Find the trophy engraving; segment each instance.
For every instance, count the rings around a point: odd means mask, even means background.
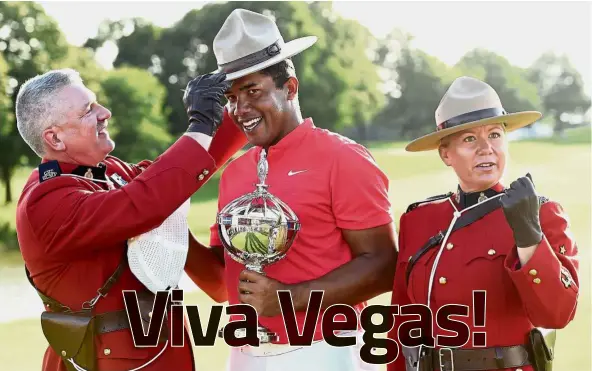
[[[268,186],[265,182],[268,174],[268,166],[266,149],[262,149],[257,167],[258,182],[254,191],[232,201],[218,213],[217,221],[220,237],[225,249],[232,259],[245,265],[246,269],[265,274],[263,268],[278,261],[283,258],[291,246],[300,228],[299,220],[291,208],[274,195],[267,191]],[[276,340],[278,336],[259,325],[258,332],[260,343],[268,343]]]

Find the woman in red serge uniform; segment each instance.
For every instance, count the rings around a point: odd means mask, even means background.
[[[411,152],[437,149],[443,162],[456,172],[459,184],[457,191],[412,204],[400,218],[399,254],[392,298],[393,305],[421,304],[429,307],[433,316],[433,343],[416,346],[418,333],[399,331],[399,324],[413,317],[398,316],[388,337],[397,341],[400,351],[396,360],[388,365],[388,371],[435,370],[474,371],[478,370],[541,371],[552,362],[551,337],[555,333],[539,329],[562,329],[574,318],[578,295],[578,272],[577,247],[570,233],[568,218],[560,204],[537,194],[530,175],[519,178],[506,187],[500,183],[508,154],[506,133],[533,123],[541,116],[538,112],[506,113],[497,94],[487,83],[468,77],[461,77],[454,81],[442,99],[436,113],[437,130],[410,143],[406,149]],[[447,303],[465,306],[467,314],[453,316],[440,328],[436,322],[438,310]],[[485,291],[485,315],[475,315],[473,301],[474,291]],[[468,332],[451,341],[456,334],[447,330],[452,328],[450,320],[459,321]],[[474,331],[486,334],[473,336]]]

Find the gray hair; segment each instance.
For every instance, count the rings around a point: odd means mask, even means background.
[[[42,135],[43,130],[59,122],[63,117],[59,104],[56,104],[57,94],[60,90],[69,85],[82,84],[82,80],[78,72],[72,69],[68,69],[53,70],[37,76],[27,81],[21,86],[16,99],[16,111],[17,127],[20,134],[24,140],[39,157],[43,157],[45,150]]]

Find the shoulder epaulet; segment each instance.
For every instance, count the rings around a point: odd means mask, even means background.
[[[38,166],[39,178],[39,183],[43,183],[43,182],[53,178],[58,177],[63,173],[59,165],[59,162],[55,160],[52,160],[44,163],[42,163]]]
[[[413,203],[409,205],[406,211],[406,213],[411,211],[421,204],[443,199],[450,197],[450,196],[454,194],[451,192],[447,192],[449,193],[429,197],[424,200]]]

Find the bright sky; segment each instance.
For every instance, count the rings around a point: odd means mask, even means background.
[[[475,47],[482,47],[503,55],[513,64],[526,68],[539,56],[547,50],[566,54],[585,79],[588,87],[592,89],[592,39],[591,34],[592,6],[591,2],[542,2],[538,1],[514,2],[426,2],[422,1],[408,2],[379,2],[340,1],[333,3],[336,10],[344,17],[356,19],[378,36],[382,36],[395,27],[399,27],[415,36],[415,46],[437,57],[451,66],[465,53]],[[89,37],[95,36],[100,22],[107,18],[114,20],[129,17],[143,17],[160,26],[169,26],[181,18],[188,10],[202,6],[205,2],[42,2],[46,12],[55,18],[71,43],[80,45]],[[101,59],[107,61],[113,58],[113,50],[104,50]]]

